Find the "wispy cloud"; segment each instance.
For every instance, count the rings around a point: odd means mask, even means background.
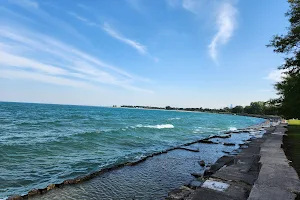
[[[76,4],[77,6],[85,10],[90,11],[91,11],[91,8],[85,5],[81,4]]]
[[[264,78],[273,82],[281,82],[286,75],[286,73],[285,75],[286,70],[280,70],[277,69],[270,71],[268,75]]]
[[[67,32],[81,40],[86,43],[90,43],[89,42],[86,37],[81,34],[78,30],[60,18],[56,17],[55,15],[51,15],[47,12],[41,8],[37,2],[32,0],[11,0],[10,3],[12,3],[21,7],[25,9],[33,15],[37,17],[39,21],[44,21],[42,22],[47,23],[48,27],[50,26],[54,27],[58,27],[57,31],[62,30],[64,31],[62,32]]]
[[[29,23],[34,23],[34,20],[33,20],[28,17],[24,16],[12,11],[12,10],[6,8],[2,6],[0,6],[0,13],[3,14],[10,16],[10,19],[14,18],[21,19],[22,21],[31,22]]]
[[[68,14],[74,17],[78,20],[84,23],[89,26],[97,27],[101,27],[107,34],[116,39],[128,45],[138,51],[140,54],[145,55],[146,55],[156,62],[160,61],[159,60],[157,57],[153,56],[147,51],[147,47],[132,39],[130,39],[124,36],[121,33],[114,29],[106,22],[101,26],[91,20],[81,16],[73,12],[69,11]],[[84,8],[84,9],[88,9],[85,5]]]
[[[95,90],[100,89],[93,85],[88,83],[84,81],[68,79],[68,78],[54,76],[46,74],[43,74],[35,72],[31,72],[23,70],[4,69],[0,68],[0,78],[16,79],[31,80],[44,83],[52,84],[56,85],[73,87],[85,89],[90,89]]]
[[[86,24],[90,26],[99,26],[97,24],[79,15],[73,12],[70,11],[68,12],[67,13],[75,18],[80,21],[81,21]]]
[[[199,15],[197,14],[201,13],[202,4],[206,2],[203,1],[193,0],[183,0],[182,3],[182,7],[188,11],[193,13],[194,14]]]
[[[220,46],[226,44],[230,40],[237,25],[236,20],[237,14],[237,10],[234,6],[235,0],[177,0],[165,0],[170,7],[175,8],[180,7],[185,10],[195,15],[199,19],[205,16],[205,20],[212,18],[214,18],[215,23],[214,24],[217,29],[217,33],[213,37],[208,47],[208,51],[211,58],[217,63],[218,54]]]
[[[147,50],[146,46],[143,45],[131,39],[129,39],[125,37],[121,34],[119,33],[111,27],[108,23],[104,23],[102,27],[104,31],[114,38],[130,46],[135,49],[140,53],[143,54],[147,54]]]
[[[46,64],[39,62],[35,60],[20,56],[5,52],[0,52],[0,58],[1,56],[0,63],[1,65],[6,66],[14,66],[15,68],[19,68],[32,69],[37,71],[44,72],[50,74],[62,75],[66,75],[66,71],[60,68],[56,67]]]
[[[191,13],[199,16],[204,14],[204,11],[208,10],[208,7],[211,11],[211,5],[217,0],[165,0],[168,6],[169,6],[172,8],[181,8]]]
[[[89,43],[83,35],[73,26],[62,19],[50,14],[39,4],[31,0],[11,0],[10,2],[26,10],[26,12],[15,13],[14,11],[4,8],[6,15],[0,22],[0,73],[2,78],[19,79],[29,79],[29,80],[75,87],[83,87],[87,89],[96,88],[100,88],[104,85],[121,88],[134,91],[138,91],[152,93],[152,91],[142,87],[143,83],[147,83],[151,82],[149,79],[132,74],[118,67],[103,61],[97,56],[92,55],[56,38],[49,35],[47,29],[54,29],[61,33],[67,34],[74,38],[79,39],[81,44],[87,46]],[[98,25],[90,20],[75,13],[69,12],[68,14],[85,23],[88,25],[102,28],[102,26]],[[147,53],[146,48],[139,44],[131,40],[124,38],[115,32],[119,38],[131,45],[135,46],[142,53]],[[44,28],[44,34],[36,29],[31,28],[33,24]],[[22,18],[23,13],[30,13],[30,22],[26,18]]]
[[[151,92],[149,90],[134,86],[135,83],[149,80],[131,74],[107,63],[89,54],[48,36],[27,30],[22,30],[10,27],[0,27],[0,71],[1,77],[17,79],[29,79],[31,80],[76,87],[95,88],[99,87],[99,84],[111,85],[131,90],[147,92]],[[19,51],[19,49],[28,49],[25,51]]]
[[[229,3],[223,3],[220,7],[219,13],[216,20],[216,23],[218,31],[213,38],[211,42],[208,47],[209,49],[209,53],[212,59],[217,62],[218,50],[219,46],[222,45],[226,44],[232,36],[234,31],[236,27],[236,19],[237,11],[235,7]]]

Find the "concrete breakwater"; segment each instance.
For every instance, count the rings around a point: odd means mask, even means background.
[[[226,200],[237,199],[262,200],[273,199],[283,200],[286,199],[295,199],[296,194],[300,192],[300,182],[296,172],[289,164],[289,161],[287,160],[282,148],[282,137],[285,133],[286,129],[283,127],[287,124],[283,124],[268,128],[266,134],[261,138],[253,140],[249,143],[247,148],[243,148],[239,154],[235,156],[223,156],[213,165],[209,168],[196,180],[190,185],[184,186],[169,193],[168,200],[179,200],[177,199],[192,200],[209,199],[213,200],[222,199]]]
[[[160,152],[150,155],[139,160],[133,162],[129,162],[118,165],[95,172],[89,175],[83,177],[79,177],[75,179],[67,180],[59,184],[51,184],[47,187],[42,189],[35,189],[31,190],[28,194],[21,196],[13,196],[9,199],[25,199],[34,197],[39,198],[45,198],[40,194],[44,194],[50,191],[55,190],[55,192],[59,192],[60,190],[64,191],[64,186],[73,185],[77,185],[78,183],[82,183],[105,174],[108,174],[113,171],[116,171],[121,168],[132,167],[142,163],[147,160],[156,156],[166,154],[172,151],[174,152],[183,151],[192,153],[196,153],[198,152],[203,153],[202,146],[205,145],[218,145],[223,146],[228,149],[220,150],[219,153],[221,153],[219,157],[220,157],[224,154],[227,154],[237,147],[228,145],[230,146],[227,147],[222,144],[231,144],[225,139],[229,139],[238,135],[248,134],[246,135],[252,134],[251,138],[255,136],[253,135],[261,136],[261,127],[266,125],[264,123],[263,125],[247,129],[239,130],[223,133],[219,135],[214,135],[210,137],[192,142],[176,147],[171,148],[165,151]],[[197,144],[203,144],[201,145],[197,147]],[[215,161],[211,161],[212,164]],[[147,162],[150,163],[151,161]],[[237,146],[238,148],[238,143]]]

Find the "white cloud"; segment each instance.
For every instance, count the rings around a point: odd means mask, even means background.
[[[194,14],[198,15],[199,13],[203,2],[202,1],[192,0],[183,0],[182,3],[182,7],[188,11],[193,13]]]
[[[267,76],[266,78],[265,76],[265,79],[270,80],[274,82],[281,82],[286,75],[287,74],[283,74],[287,71],[286,70],[282,70],[274,69],[276,70],[272,70]]]
[[[70,11],[66,13],[68,13],[68,14],[81,21],[90,26],[97,26],[97,24],[93,22],[92,22],[89,20],[73,12]]]
[[[159,60],[157,57],[153,56],[147,51],[147,47],[134,40],[127,38],[120,33],[113,29],[108,23],[104,23],[102,27],[101,28],[108,34],[112,37],[128,45],[137,50],[140,54],[144,55],[148,55],[150,58],[154,60],[154,62],[158,62]],[[90,20],[83,17],[73,12],[68,12],[68,14],[74,17],[80,21],[81,21],[87,25],[91,26],[98,27],[98,25]]]
[[[235,31],[236,25],[236,19],[237,11],[235,7],[229,3],[223,3],[220,7],[220,9],[217,18],[216,23],[218,30],[218,32],[216,33],[208,47],[211,58],[217,62],[218,51],[219,45],[223,45],[227,43],[232,36],[234,29]]]
[[[147,48],[143,45],[133,40],[127,38],[123,36],[119,33],[113,29],[112,29],[108,23],[104,23],[102,27],[105,32],[106,32],[111,36],[116,39],[117,39],[130,46],[137,50],[139,53],[143,54],[147,54]]]
[[[85,5],[81,4],[77,4],[77,6],[85,10],[90,11],[91,11],[91,8]]]
[[[205,10],[208,10],[211,6],[215,1],[216,0],[165,0],[167,4],[168,5],[173,8],[181,8],[196,15],[203,15]]]
[[[72,26],[71,25],[55,15],[51,15],[40,7],[38,3],[34,1],[30,0],[11,0],[10,2],[21,7],[25,9],[29,12],[34,15],[41,21],[42,21],[43,25],[47,24],[47,26],[56,27],[57,31],[61,30],[70,34],[78,38],[82,41],[86,43],[90,43],[89,42],[86,37],[81,34]]]
[[[88,83],[84,81],[74,80],[62,77],[52,76],[50,75],[33,72],[29,72],[24,70],[9,70],[0,68],[0,77],[5,78],[12,79],[16,79],[31,80],[46,83],[57,85],[75,87],[75,88],[90,89],[97,90],[97,87]]]
[[[151,92],[149,90],[137,87],[132,84],[142,81],[146,82],[150,80],[133,75],[121,69],[104,62],[97,58],[59,41],[48,36],[27,30],[23,30],[4,27],[0,27],[0,67],[3,78],[3,73],[10,76],[5,78],[15,78],[28,79],[50,83],[54,83],[56,81],[62,85],[90,88],[97,87],[101,84],[111,85],[131,90],[147,92]],[[20,51],[20,49],[26,49],[26,51]]]
[[[66,74],[66,70],[56,67],[49,65],[24,57],[4,52],[0,52],[0,64],[3,66],[12,66],[18,68],[32,69],[43,72],[51,74],[61,75],[65,75]]]
[[[224,45],[229,41],[232,36],[237,24],[236,22],[237,10],[234,6],[235,0],[166,0],[167,4],[171,7],[175,8],[179,6],[183,9],[195,15],[198,19],[205,18],[206,21],[210,21],[212,17],[216,23],[214,24],[217,28],[217,33],[216,33],[208,46],[209,54],[212,59],[217,62],[218,53],[220,45]]]

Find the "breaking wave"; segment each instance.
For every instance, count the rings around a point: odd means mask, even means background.
[[[176,118],[170,118],[167,120],[177,120],[182,119],[178,117],[174,117]]]
[[[229,127],[229,131],[236,131],[238,129],[235,127]]]
[[[146,128],[161,129],[168,129],[173,128],[175,127],[171,124],[167,124],[155,125],[142,125],[140,124],[134,127],[141,128]]]

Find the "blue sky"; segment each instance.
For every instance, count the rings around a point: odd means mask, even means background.
[[[274,54],[271,49],[266,47],[273,34],[285,34],[288,23],[284,15],[288,8],[287,1],[271,0],[162,0],[58,0],[1,0],[0,5],[0,101],[12,101],[110,106],[114,104],[121,105],[125,104],[138,105],[221,108],[230,105],[247,105],[252,101],[267,100],[276,96],[272,85],[280,79],[280,72],[275,69],[283,62],[282,56]]]

